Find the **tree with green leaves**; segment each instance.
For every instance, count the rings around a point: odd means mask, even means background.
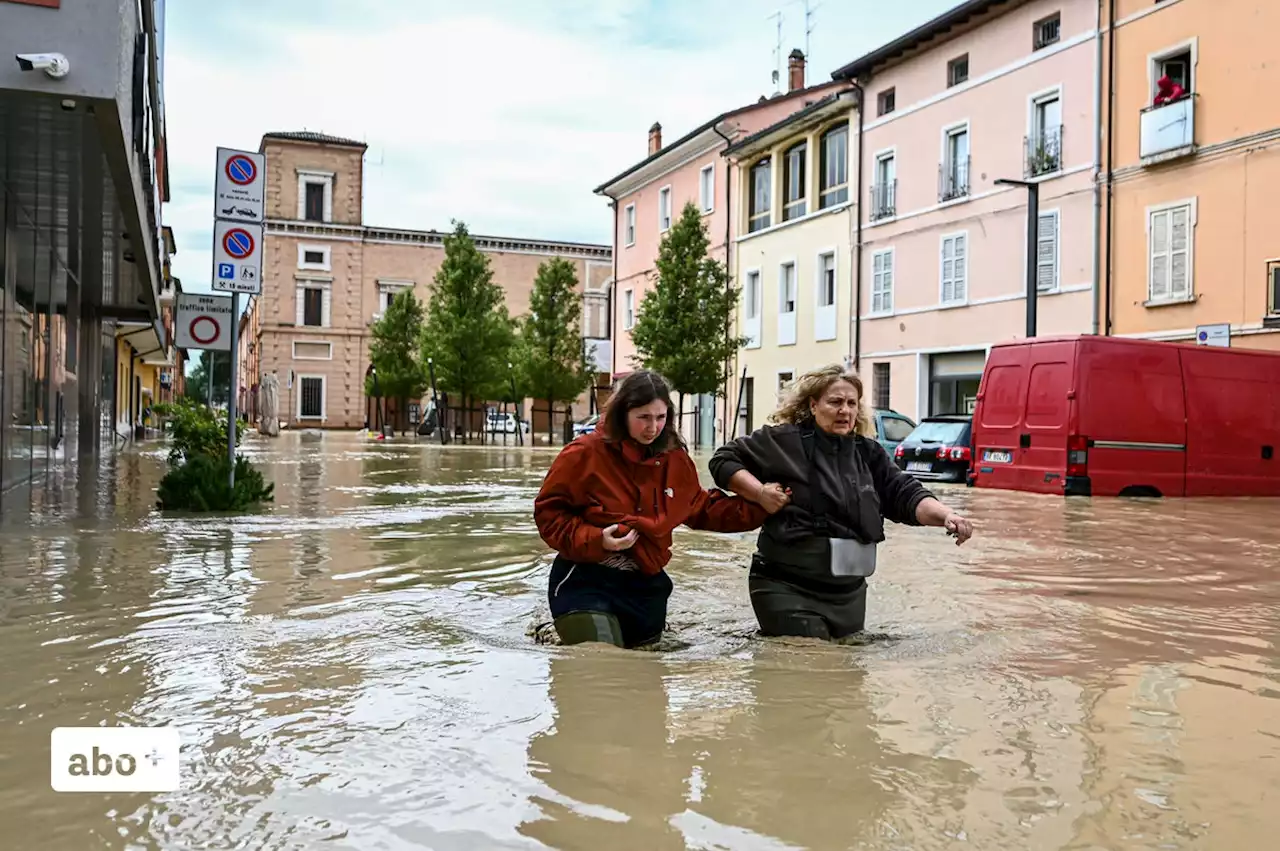
[[[186,377],[185,394],[188,398],[207,404],[211,402],[209,382],[211,373],[213,380],[213,389],[212,404],[227,404],[229,396],[231,365],[229,353],[202,349],[194,367]]]
[[[464,223],[454,221],[454,232],[444,238],[444,259],[431,284],[422,329],[420,349],[424,360],[431,357],[439,387],[460,397],[466,424],[464,435],[471,431],[471,409],[475,404],[502,395],[503,382],[508,381],[509,356],[514,337],[514,325],[506,308],[504,290],[494,282],[488,258],[477,248]]]
[[[540,264],[530,298],[530,312],[520,319],[518,338],[513,354],[520,385],[529,396],[546,401],[548,413],[548,442],[554,442],[553,414],[556,401],[570,405],[592,383],[593,370],[585,349],[581,328],[582,316],[582,299],[578,289],[579,283],[573,264],[562,258],[554,258]]]
[[[662,239],[655,265],[656,285],[645,295],[631,335],[638,355],[632,358],[633,364],[660,372],[680,394],[679,413],[682,426],[684,394],[722,394],[726,379],[726,364],[747,339],[730,335],[731,321],[737,306],[738,290],[733,287],[724,264],[707,256],[709,239],[698,208],[691,201]]]
[[[371,332],[370,359],[375,375],[367,376],[365,383],[366,396],[396,399],[396,429],[407,429],[406,411],[409,400],[419,400],[425,392],[428,383],[424,366],[419,356],[424,318],[423,307],[411,290],[404,290],[396,295],[382,317],[374,325]]]

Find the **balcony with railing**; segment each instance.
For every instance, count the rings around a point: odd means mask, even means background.
[[[1195,108],[1196,98],[1194,94],[1189,94],[1177,100],[1143,109],[1140,115],[1140,159],[1144,165],[1173,159],[1192,154],[1195,149]]]
[[[876,221],[894,217],[896,213],[896,178],[872,186],[870,192],[870,200],[869,217],[870,221]]]
[[[940,164],[939,169],[939,186],[938,197],[939,203],[947,202],[968,196],[970,191],[969,179],[970,163],[970,157],[963,158]]]
[[[1042,129],[1038,134],[1026,137],[1024,141],[1025,165],[1024,176],[1029,179],[1045,176],[1063,170],[1063,140],[1064,128],[1059,126]]]

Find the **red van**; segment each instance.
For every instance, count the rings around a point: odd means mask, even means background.
[[[1280,353],[1087,335],[1017,341],[993,346],[983,372],[973,419],[973,484],[977,487],[1020,490],[1072,496],[1280,496]]]

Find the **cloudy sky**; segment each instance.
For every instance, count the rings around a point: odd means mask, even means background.
[[[647,129],[656,119],[669,142],[724,110],[749,103],[774,90],[776,12],[782,11],[782,87],[786,85],[786,54],[805,45],[804,0],[281,0],[181,2],[167,2],[165,80],[172,195],[164,218],[176,231],[175,271],[187,291],[208,291],[210,279],[213,183],[216,146],[256,150],[265,131],[309,129],[366,141],[365,223],[407,229],[446,229],[458,217],[475,233],[608,243],[612,216],[593,188],[646,155]],[[951,7],[960,0],[812,0],[809,84],[828,79],[832,70]]]

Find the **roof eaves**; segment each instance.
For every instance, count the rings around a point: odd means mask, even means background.
[[[852,109],[854,101],[850,89],[843,89],[823,97],[803,109],[789,115],[777,122],[727,147],[724,154],[730,155],[756,147],[759,143],[784,130],[802,124],[838,104],[842,106],[846,104]]]
[[[853,80],[880,66],[896,59],[913,49],[946,34],[950,30],[998,6],[1006,4],[1021,5],[1028,0],[966,0],[958,5],[903,35],[837,69],[832,74],[832,80]]]

